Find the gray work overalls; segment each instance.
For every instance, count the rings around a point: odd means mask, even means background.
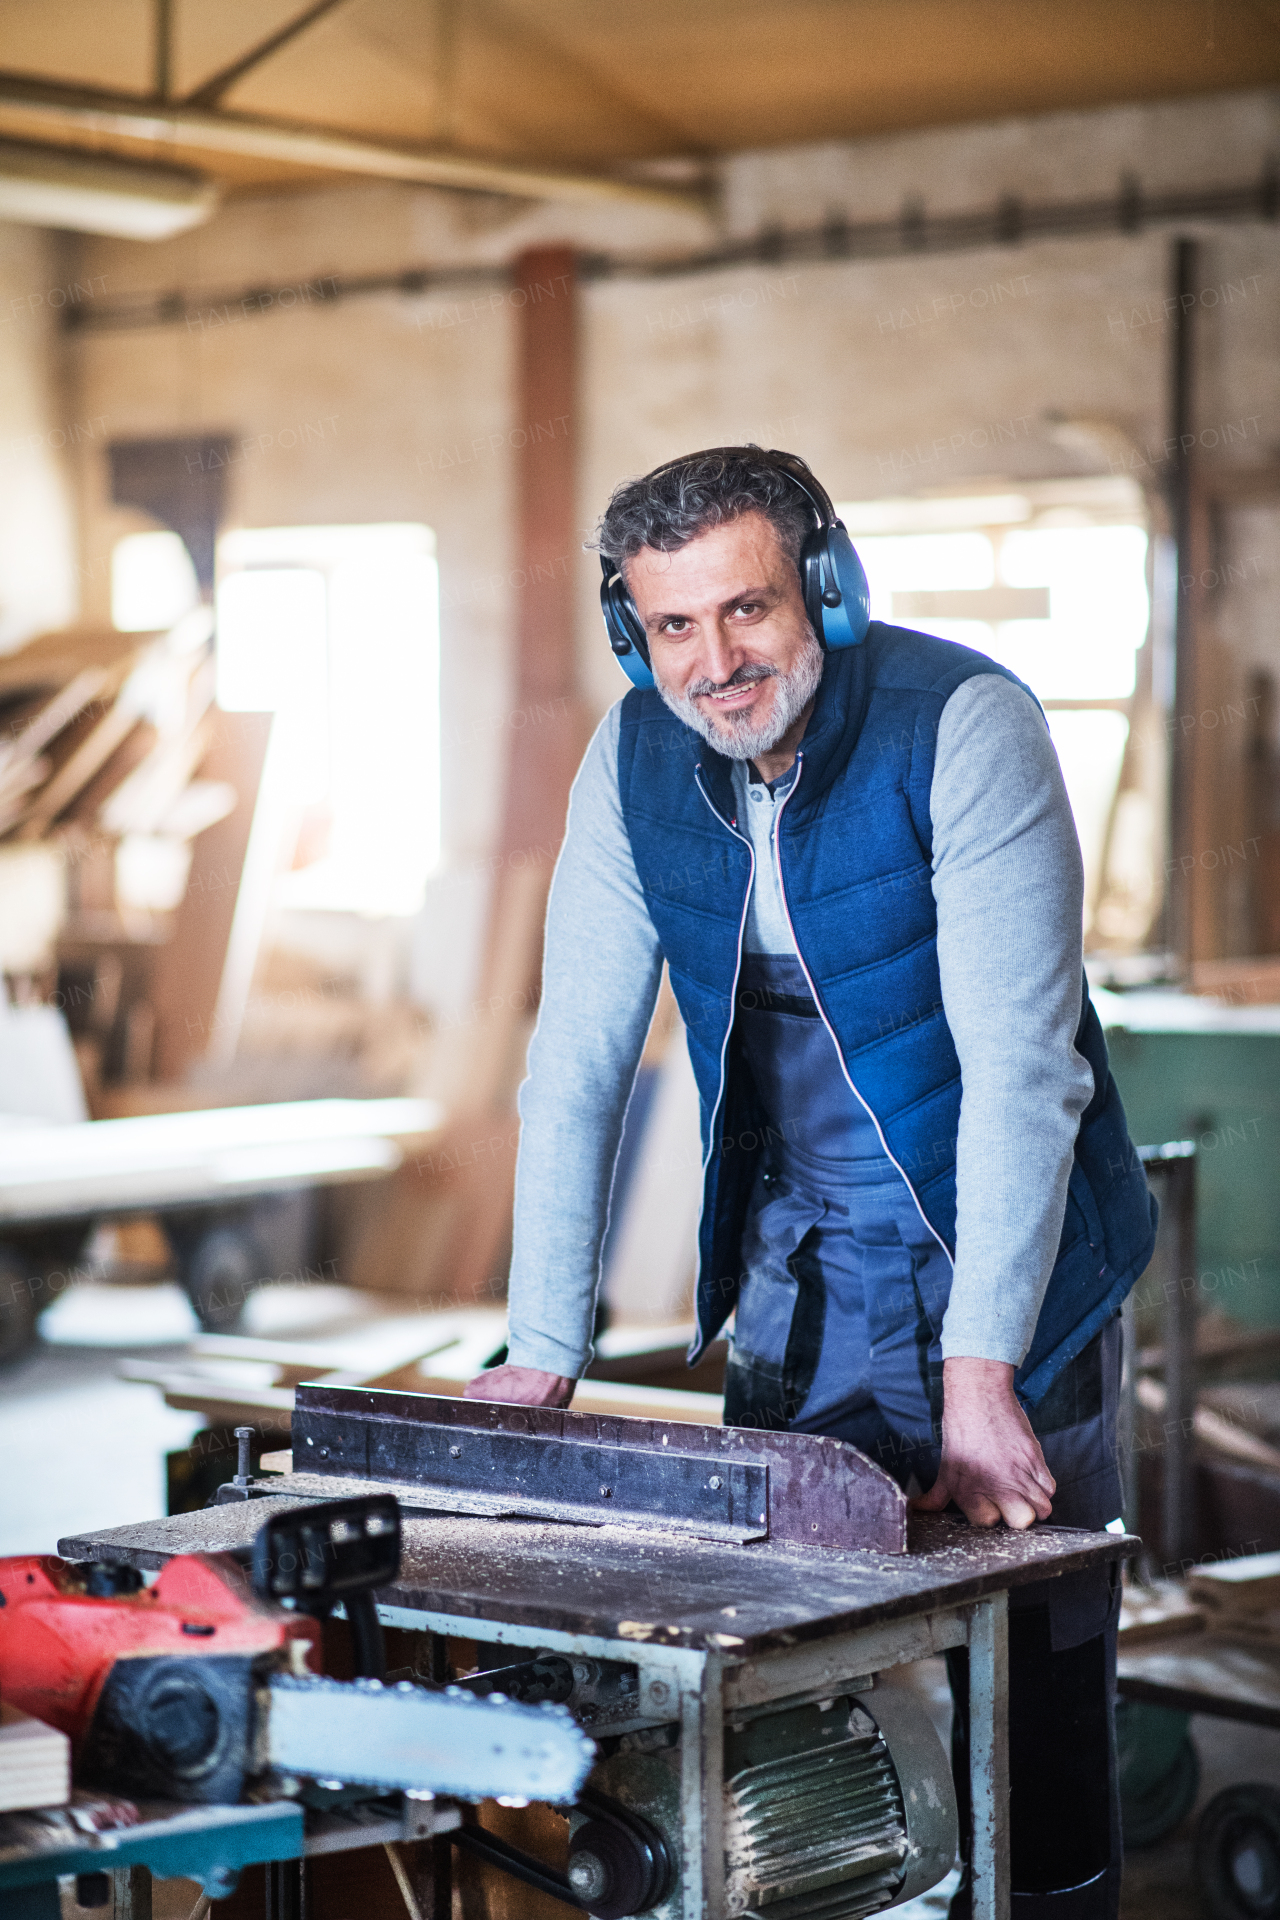
[[[745,953],[738,982],[735,1036],[769,1125],[742,1238],[742,1274],[725,1395],[725,1423],[817,1432],[847,1440],[881,1463],[909,1492],[930,1487],[940,1456],[942,1393],[941,1327],[951,1285],[951,1264],[846,1079],[797,957]],[[1035,1584],[1011,1595],[1011,1714],[1014,1914],[1021,1920],[1106,1920],[1118,1910],[1120,1852],[1111,1709],[1119,1587],[1106,1569]],[[1121,1356],[1118,1318],[1101,1332],[1028,1414],[1057,1485],[1050,1524],[1095,1529],[1115,1521],[1122,1508],[1115,1442]],[[947,1657],[957,1706],[952,1750],[963,1816],[967,1808],[967,1669],[963,1652]],[[956,1917],[968,1912],[966,1887],[951,1906]]]

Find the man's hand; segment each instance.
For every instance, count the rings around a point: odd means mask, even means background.
[[[1056,1489],[1039,1444],[1013,1391],[1013,1365],[975,1358],[948,1358],[944,1363],[943,1445],[939,1473],[931,1490],[913,1503],[919,1510],[938,1511],[954,1500],[974,1526],[989,1527],[1002,1518],[1011,1528],[1024,1529],[1051,1516],[1051,1497]]]
[[[484,1371],[471,1380],[465,1390],[464,1397],[520,1405],[544,1407],[568,1407],[576,1385],[576,1380],[529,1368],[506,1364]]]

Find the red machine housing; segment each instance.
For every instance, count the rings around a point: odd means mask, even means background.
[[[93,1569],[48,1555],[0,1559],[0,1698],[70,1736],[76,1754],[90,1728],[111,1669],[118,1661],[215,1655],[276,1656],[281,1669],[298,1673],[319,1670],[319,1627],[311,1618],[275,1607],[255,1594],[238,1562],[225,1555],[183,1555],[170,1559],[151,1588],[100,1596],[88,1591]]]

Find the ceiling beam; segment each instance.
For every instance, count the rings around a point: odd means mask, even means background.
[[[210,78],[184,97],[182,104],[188,107],[214,107],[232,86],[339,4],[343,0],[316,0],[314,4]]]
[[[125,139],[157,146],[171,164],[174,148],[282,163],[306,169],[520,197],[582,203],[628,203],[687,213],[708,213],[708,197],[692,190],[443,152],[425,152],[363,140],[317,127],[212,111],[181,103],[171,105],[98,90],[69,87],[0,72],[0,112],[19,112],[28,130],[35,123],[44,139]]]
[[[172,92],[173,0],[153,0],[153,89],[156,99],[168,100]]]

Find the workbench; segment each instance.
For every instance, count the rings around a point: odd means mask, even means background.
[[[282,1196],[385,1178],[403,1163],[405,1143],[438,1130],[443,1114],[435,1101],[407,1098],[322,1099],[59,1124],[5,1124],[0,1179],[0,1356],[13,1361],[34,1336],[38,1316],[60,1290],[91,1225],[144,1212],[161,1216],[173,1247],[179,1277],[203,1326],[225,1329],[236,1323],[249,1291],[271,1271],[267,1249],[254,1229]]]
[[[722,1809],[723,1729],[735,1712],[762,1704],[867,1690],[883,1671],[964,1645],[970,1659],[974,1904],[977,1920],[1008,1920],[1007,1606],[1009,1593],[1025,1584],[1118,1561],[1138,1545],[1129,1537],[1036,1525],[1030,1532],[978,1532],[951,1517],[911,1516],[906,1552],[803,1546],[774,1537],[739,1543],[608,1521],[566,1524],[541,1519],[440,1511],[405,1513],[401,1573],[376,1599],[385,1625],[509,1648],[553,1650],[590,1659],[633,1662],[639,1670],[635,1727],[680,1723],[683,1872],[677,1908],[682,1920],[721,1920],[724,1913]],[[195,1513],[77,1535],[58,1544],[67,1559],[123,1562],[154,1570],[176,1552],[245,1553],[267,1514],[315,1497],[308,1474],[259,1484],[260,1497]],[[671,1429],[679,1437],[713,1432],[723,1448],[725,1429]]]

